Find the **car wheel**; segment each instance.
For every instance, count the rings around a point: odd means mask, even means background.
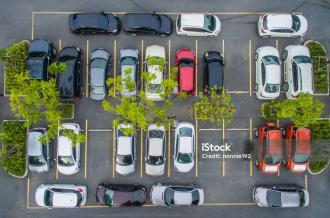
[[[282,56],[282,60],[286,60],[286,59],[288,55],[287,49],[286,51],[285,49],[282,53],[281,58]]]
[[[256,53],[255,56],[255,60],[259,59],[258,58],[258,53]]]
[[[284,82],[283,85],[283,91],[286,92],[289,90],[289,86],[288,82]]]
[[[257,93],[259,86],[258,88],[258,84],[255,84],[254,88],[254,92],[255,90]]]
[[[257,129],[255,132],[256,139],[257,137],[258,139],[259,134]]]
[[[282,135],[284,138],[286,136],[286,132],[285,129],[281,129]]]

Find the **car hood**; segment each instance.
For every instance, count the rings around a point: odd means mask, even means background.
[[[134,172],[135,170],[135,168],[134,163],[132,164],[127,166],[123,166],[116,164],[116,172],[122,175],[127,175]]]
[[[78,163],[73,164],[75,165],[69,166],[62,166],[58,164],[57,165],[58,172],[60,172],[62,174],[67,175],[71,175],[76,173],[80,170],[79,169]]]
[[[41,166],[37,166],[29,165],[29,170],[36,173],[40,173],[47,172],[49,170],[48,167],[47,163],[45,163],[45,164]]]
[[[191,171],[194,166],[194,159],[192,162],[188,163],[180,163],[175,160],[174,162],[174,166],[177,171],[182,172],[187,172]]]
[[[254,197],[254,200],[257,205],[263,207],[268,207],[267,198],[267,189],[259,187],[255,189],[253,197]]]
[[[41,186],[39,186],[36,191],[35,196],[35,200],[38,206],[43,206],[43,207],[45,206],[44,202],[44,198],[45,188],[44,188]]]
[[[152,204],[161,206],[165,206],[166,205],[163,198],[165,190],[166,190],[166,186],[153,186],[150,193],[150,196]]]
[[[299,17],[300,21],[300,28],[298,32],[303,35],[305,35],[305,32],[306,34],[308,28],[308,24],[307,20],[304,16],[300,15],[296,15]]]
[[[146,174],[153,176],[159,176],[164,174],[165,168],[165,164],[159,165],[155,165],[147,164],[146,162]]]
[[[160,15],[162,25],[161,23],[161,32],[168,35],[172,33],[172,21],[169,17],[164,15]]]

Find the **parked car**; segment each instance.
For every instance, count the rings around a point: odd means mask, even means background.
[[[66,65],[66,71],[57,74],[57,86],[60,93],[60,98],[65,99],[78,99],[81,97],[82,85],[82,81],[81,66],[82,56],[81,49],[74,47],[64,47],[59,53],[58,60],[58,64],[62,64],[62,63]]]
[[[194,167],[195,149],[195,131],[194,127],[192,123],[184,122],[180,122],[177,126],[175,130],[174,152],[174,166],[177,171],[182,172],[189,172]]]
[[[153,185],[150,192],[150,197],[152,204],[159,206],[194,206],[203,205],[204,201],[204,193],[203,188],[197,185],[189,185],[185,186],[177,185],[164,185],[160,183]]]
[[[109,75],[109,70],[111,62],[111,53],[106,50],[102,48],[98,48],[91,52],[90,69],[90,74],[89,79],[90,81],[89,86],[90,98],[94,100],[103,100],[107,95],[107,88],[106,81]]]
[[[257,98],[263,100],[268,100],[277,98],[280,94],[281,76],[281,69],[280,65],[281,65],[279,53],[277,49],[273,47],[269,46],[264,46],[257,49],[255,57],[256,75],[256,82],[255,89]]]
[[[163,88],[161,84],[164,79],[165,75],[165,61],[163,65],[163,66],[158,65],[153,63],[158,60],[156,59],[161,59],[165,60],[165,49],[163,46],[155,45],[151,45],[146,48],[145,60],[145,71],[151,74],[155,75],[155,78],[150,81],[146,81],[145,87],[146,97],[154,101],[159,101],[163,100],[162,96],[161,96],[164,92]],[[152,63],[150,63],[151,58],[152,59],[153,59]]]
[[[185,14],[179,14],[176,20],[176,31],[178,35],[185,36],[216,36],[220,33],[221,27],[221,23],[218,17],[215,15],[203,13],[187,13]]]
[[[282,157],[282,133],[280,129],[273,123],[266,123],[266,125],[259,128],[256,132],[258,139],[258,159],[256,163],[258,169],[264,173],[269,174],[274,174],[278,172],[280,168],[280,165]]]
[[[266,38],[267,37],[297,37],[304,36],[306,32],[308,27],[308,23],[305,17],[301,15],[295,14],[266,14],[259,17],[258,26],[258,30],[259,36]]]
[[[29,170],[33,172],[40,173],[48,172],[50,169],[52,165],[52,143],[48,142],[42,142],[39,140],[43,137],[47,138],[47,130],[44,128],[34,128],[29,131],[28,135],[27,144],[28,158],[28,162]]]
[[[210,88],[212,87],[216,87],[217,94],[218,93],[220,93],[223,87],[224,79],[224,63],[223,58],[220,52],[214,51],[208,51],[204,56],[204,64],[205,62],[204,69],[204,85],[203,83],[204,92],[208,94],[210,93]]]
[[[301,93],[306,93],[313,94],[313,68],[311,59],[309,51],[307,47],[300,45],[290,45],[292,46],[287,46],[282,54],[282,57],[284,61],[284,80],[283,89],[286,93],[287,99],[295,99]]]
[[[134,172],[135,171],[136,149],[136,138],[135,134],[127,135],[124,134],[124,129],[127,128],[132,128],[132,124],[119,124],[116,134],[117,134],[116,147],[116,172],[122,175],[127,175]]]
[[[165,127],[163,126],[157,126],[156,124],[152,124],[148,126],[148,128],[146,136],[146,147],[145,162],[145,166],[146,174],[154,176],[159,176],[164,174],[165,170],[165,162],[166,158],[165,154],[166,150],[166,134]]]
[[[55,47],[54,46],[49,40],[35,39],[36,40],[32,40],[29,44],[29,47],[27,61],[27,69],[29,72],[29,78],[35,80],[48,80],[49,78],[48,71],[48,67],[51,63],[55,61],[57,52]]]
[[[107,14],[103,12],[99,13],[79,13],[73,14],[69,16],[69,23],[71,32],[75,34],[118,34],[120,30],[121,25],[119,20],[117,16],[113,14]]]
[[[309,192],[305,189],[299,186],[295,185],[259,185],[254,187],[253,192],[253,201],[260,207],[284,208],[300,207],[304,207],[309,205]]]
[[[146,203],[147,197],[146,189],[144,186],[140,185],[118,184],[117,184],[102,183],[98,185],[96,192],[96,201],[101,205],[106,205],[110,207],[131,206],[141,206]]]
[[[290,170],[291,172],[298,173],[302,173],[306,171],[309,165],[310,158],[311,154],[311,130],[307,128],[299,128],[292,125],[288,125],[285,131],[286,144],[285,153],[285,158],[282,162],[286,169]]]
[[[139,87],[139,73],[138,64],[139,66],[138,50],[134,49],[122,49],[120,52],[120,64],[121,76],[124,81],[126,79],[126,78],[130,78],[131,80],[130,81],[134,83],[134,88],[132,87],[127,87],[125,83],[123,80],[123,88],[121,95],[122,95],[126,97],[132,97],[137,95],[138,85]]]
[[[65,175],[70,175],[74,174],[78,172],[80,168],[80,158],[81,148],[80,142],[73,146],[71,139],[70,139],[65,135],[65,131],[71,131],[76,134],[80,134],[81,129],[79,125],[74,123],[63,123],[58,135],[57,161],[57,166],[58,172],[59,172]]]
[[[124,15],[123,20],[123,30],[128,33],[132,35],[143,34],[156,35],[165,36],[169,36],[172,32],[172,22],[171,18],[166,15],[153,13],[129,13]]]
[[[48,209],[55,208],[73,208],[82,207],[86,204],[87,198],[87,188],[85,185],[63,184],[41,184],[37,189],[35,195],[35,199],[38,206],[45,207],[50,208]]]
[[[176,58],[176,64],[178,67],[178,94],[182,92],[184,92],[189,96],[194,96],[195,94],[195,54],[193,50],[189,49],[180,49],[177,51]]]

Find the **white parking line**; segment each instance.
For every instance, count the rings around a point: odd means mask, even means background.
[[[114,130],[110,129],[89,129],[88,132],[111,132]]]

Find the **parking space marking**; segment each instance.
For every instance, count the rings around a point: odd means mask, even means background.
[[[143,43],[144,44],[143,40],[141,40],[141,61],[140,66],[141,64],[140,68],[141,66],[141,74],[139,75],[142,75],[142,73],[144,70],[144,47]],[[144,83],[143,79],[141,79],[141,90],[143,90],[143,83]]]
[[[308,176],[309,175],[305,174],[305,189],[308,190]]]
[[[113,124],[113,132],[112,130],[113,134],[113,138],[112,151],[113,149],[112,154],[112,178],[116,177],[115,176],[115,150],[116,134],[115,127]]]
[[[195,163],[196,161],[195,177],[198,177],[198,121],[199,120],[195,119],[195,138],[196,148]]]
[[[141,127],[140,136],[140,150],[141,148],[140,153],[140,178],[142,178],[143,174],[143,130]]]
[[[170,140],[171,134],[171,126],[169,121],[168,128],[168,177],[170,177],[171,160],[171,147],[170,149],[171,145],[171,140],[170,142],[171,138]]]
[[[88,129],[88,132],[111,132],[114,130],[110,129]]]
[[[195,92],[195,96],[197,96],[198,90],[198,84],[197,80],[198,81],[197,77],[198,73],[198,41],[196,38],[195,43],[195,61],[196,59],[195,63],[196,61],[195,66],[195,88],[196,88]]]
[[[26,207],[29,208],[29,204],[30,194],[30,180],[31,179],[27,178],[27,187],[26,185],[27,189],[26,203]]]
[[[251,143],[252,141],[253,137],[252,133],[253,135],[253,125],[252,121],[253,122],[251,117],[250,116],[249,123],[249,137]],[[253,163],[252,152],[250,155],[250,176],[253,176]]]
[[[252,96],[252,42],[253,41],[249,40],[249,51],[248,49],[249,57],[249,95]]]
[[[168,40],[168,79],[170,79],[171,67],[171,40]]]
[[[197,129],[200,131],[220,131],[223,129],[219,128],[212,128],[208,129]]]
[[[300,38],[301,44],[304,40],[304,36],[301,36]]]
[[[247,128],[227,128],[226,131],[249,131],[249,129]]]
[[[207,206],[253,206],[256,204],[252,202],[243,202],[241,203],[205,203],[202,205]]]
[[[225,138],[225,123],[223,118],[222,123],[222,144],[224,144]],[[225,160],[226,159],[222,158],[222,177],[226,176],[225,175]],[[223,154],[224,156],[224,152],[223,150]]]
[[[225,62],[225,58],[224,60],[225,56],[225,52],[224,43],[224,39],[222,39],[222,50],[223,62]]]
[[[35,14],[36,13],[32,12],[32,16],[31,20],[32,18],[31,23],[31,40],[35,39],[34,38],[34,28],[35,18]]]
[[[275,45],[276,49],[278,49],[279,45],[278,44],[278,40],[276,38]]]
[[[87,176],[87,162],[88,146],[88,121],[86,118],[85,123],[85,163],[84,168],[85,166],[84,177],[86,180]]]
[[[89,96],[89,75],[88,71],[89,63],[89,40],[86,40],[86,73],[85,71],[86,75],[86,82],[85,80],[86,84],[85,91],[87,99]]]
[[[228,94],[249,94],[249,91],[227,91]]]

